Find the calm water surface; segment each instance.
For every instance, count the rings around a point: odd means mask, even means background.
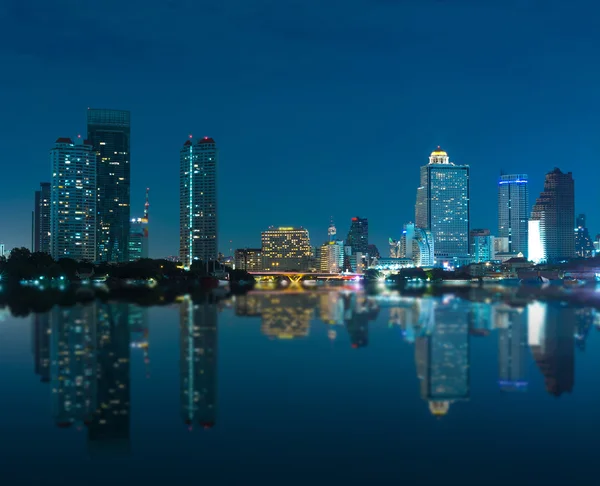
[[[596,462],[600,440],[600,340],[598,334],[600,316],[594,310],[551,303],[472,302],[451,296],[419,299],[390,294],[371,296],[347,291],[327,291],[311,293],[258,292],[213,304],[197,305],[185,297],[176,305],[146,309],[128,304],[102,304],[55,309],[50,313],[19,320],[4,312],[0,321],[0,485],[219,484],[594,484],[598,476]]]

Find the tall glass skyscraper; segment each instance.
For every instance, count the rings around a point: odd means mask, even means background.
[[[528,230],[529,208],[528,178],[527,174],[512,174],[508,175],[501,175],[498,184],[498,237],[508,238],[508,252],[521,253],[526,257],[528,253]]]
[[[97,260],[104,262],[128,262],[128,245],[130,225],[130,112],[121,110],[99,109],[87,109],[87,131],[88,139],[92,144],[98,156],[97,173],[97,196],[98,200],[97,237]]]
[[[186,267],[190,267],[194,260],[205,262],[218,260],[217,221],[217,190],[216,185],[218,153],[215,141],[211,138],[205,137],[193,143],[191,139],[186,141],[180,152],[180,247],[179,254],[180,260]]]
[[[430,230],[433,236],[436,262],[457,258],[463,258],[468,259],[469,251],[470,209],[469,178],[469,165],[457,165],[449,161],[447,153],[439,148],[430,155],[428,164],[421,167],[420,178],[420,186],[417,191],[416,216],[416,223],[417,227]]]
[[[564,174],[557,168],[546,174],[544,189],[533,207],[529,224],[528,258],[536,262],[546,261],[554,262],[575,256],[575,239],[574,182],[571,172]]]
[[[368,218],[352,217],[351,224],[345,245],[351,247],[352,254],[360,253],[364,254],[368,253]]]
[[[96,155],[90,141],[75,144],[70,138],[58,138],[50,154],[52,173],[50,225],[50,254],[54,259],[67,258],[92,261],[96,261],[96,220],[97,212]]]
[[[50,224],[51,194],[51,183],[47,182],[41,182],[39,190],[35,191],[34,212],[34,218],[33,251],[38,252],[50,253],[50,240],[51,228]]]

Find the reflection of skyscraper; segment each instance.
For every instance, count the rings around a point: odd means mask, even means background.
[[[206,428],[212,427],[216,424],[217,404],[217,367],[218,345],[218,311],[217,304],[212,302],[195,303],[187,296],[180,305],[180,356],[181,390],[181,411],[184,422],[191,427],[194,423]]]
[[[533,356],[540,371],[543,375],[548,393],[558,397],[563,393],[572,391],[574,383],[574,326],[575,318],[573,309],[556,303],[546,303],[536,302],[528,306],[528,340]]]
[[[96,337],[96,324],[95,305],[85,306],[77,305],[70,308],[63,308],[55,307],[51,312],[50,318],[51,328],[51,377],[53,397],[53,414],[55,422],[59,427],[67,427],[77,423],[89,423],[97,403],[97,388],[94,374],[96,367],[96,357],[94,352]]]
[[[429,335],[418,337],[415,344],[415,349],[418,375],[421,380],[421,397],[428,401],[431,413],[437,416],[445,415],[448,411],[451,403],[458,400],[468,399],[470,394],[469,373],[469,332],[467,304],[460,300],[451,297],[447,297],[440,301],[436,301],[434,305],[435,326]]]
[[[146,376],[149,377],[149,367],[150,363],[149,352],[149,334],[148,313],[148,309],[132,304],[128,304],[128,317],[129,327],[132,335],[131,342],[131,347],[134,349],[141,349],[143,353],[143,358],[146,370]]]
[[[33,341],[34,363],[34,371],[40,378],[42,382],[46,383],[50,381],[50,350],[51,344],[50,339],[51,335],[50,320],[50,313],[43,314],[33,314]]]
[[[527,314],[523,309],[510,307],[505,305],[498,305],[494,310],[496,317],[496,325],[498,329],[498,336],[499,382],[500,389],[505,392],[518,391],[527,391],[528,384],[527,371],[527,323],[526,318]]]
[[[355,294],[343,295],[344,309],[344,315],[345,325],[350,338],[352,348],[359,348],[368,346],[368,321],[376,319],[379,311],[375,301],[371,300],[363,295]]]
[[[129,453],[130,399],[130,349],[129,304],[122,303],[97,304],[97,338],[95,342],[97,350],[97,408],[91,423],[88,428],[88,444],[92,453]]]

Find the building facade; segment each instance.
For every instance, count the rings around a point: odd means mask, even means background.
[[[591,258],[594,254],[594,246],[586,224],[586,218],[585,214],[579,214],[576,219],[575,236],[575,252],[577,257],[582,258]]]
[[[312,255],[309,233],[306,229],[302,228],[286,227],[271,227],[262,233],[263,270],[268,271],[307,271]]]
[[[130,261],[128,256],[130,227],[130,112],[121,110],[99,109],[87,109],[87,138],[91,143],[97,155],[97,261],[113,263]]]
[[[245,249],[239,249],[235,250],[234,260],[235,268],[250,272],[255,271],[261,271],[263,267],[263,263],[262,248],[247,248]]]
[[[458,259],[467,260],[469,253],[470,207],[470,194],[469,173],[470,169],[468,165],[458,165],[450,162],[447,153],[439,148],[432,152],[427,165],[421,167],[420,176],[420,185],[417,191],[417,198],[415,215],[416,226],[431,231],[434,240],[436,263]]]
[[[35,191],[34,206],[33,251],[38,252],[50,253],[50,245],[51,225],[50,221],[51,203],[51,182],[41,182],[39,190]]]
[[[368,253],[369,247],[368,220],[367,218],[353,217],[351,220],[351,224],[345,245],[351,247],[352,254],[359,252],[364,255]]]
[[[574,182],[571,172],[565,174],[557,168],[546,174],[544,189],[533,207],[529,223],[528,259],[537,262],[553,262],[575,257],[575,238],[574,231],[575,223],[574,200]]]
[[[329,241],[321,246],[319,254],[320,258],[319,263],[319,268],[322,273],[338,273],[342,270],[344,263],[345,250],[343,241],[338,240],[336,241]]]
[[[217,174],[218,152],[216,144],[212,138],[205,137],[194,142],[190,139],[186,141],[180,152],[180,244],[179,257],[185,267],[190,267],[194,261],[210,262],[218,260],[218,253],[217,184]]]
[[[409,223],[404,226],[403,234],[400,241],[398,257],[411,259],[414,263],[415,267],[433,267],[435,263],[435,250],[433,237],[432,233],[428,230],[417,227],[414,223]]]
[[[508,238],[508,247],[507,252],[527,254],[528,248],[529,193],[528,188],[528,178],[527,174],[512,174],[508,175],[501,175],[498,184],[498,236],[504,238]]]
[[[491,261],[495,259],[495,251],[494,238],[490,233],[490,229],[473,229],[470,233],[472,263],[483,263]]]
[[[70,258],[78,260],[96,261],[96,254],[97,191],[96,176],[96,154],[91,143],[87,140],[82,143],[75,144],[70,138],[59,138],[50,152],[52,171],[51,194],[50,233],[50,254],[56,260],[63,258]]]

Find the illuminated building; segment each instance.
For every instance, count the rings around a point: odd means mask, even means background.
[[[60,427],[68,427],[74,424],[89,424],[97,405],[97,391],[96,373],[97,365],[95,349],[96,339],[96,305],[78,305],[69,308],[55,307],[50,314],[51,343],[50,348],[50,375],[53,398],[53,415],[56,425]]]
[[[484,263],[495,259],[494,244],[494,237],[490,235],[490,230],[486,229],[474,229],[470,231],[471,258],[473,263]]]
[[[360,253],[364,255],[368,254],[369,249],[368,236],[368,218],[353,217],[351,220],[351,224],[346,241],[346,246],[350,246],[352,254]]]
[[[185,297],[180,306],[180,370],[181,412],[184,423],[191,427],[195,424],[205,428],[211,428],[216,424],[217,406],[218,319],[218,311],[217,304],[212,302],[194,303],[190,297]]]
[[[2,243],[0,243],[0,257],[4,257],[6,252],[5,251],[5,245]]]
[[[50,254],[56,260],[63,258],[71,258],[77,260],[87,260],[92,262],[96,260],[96,198],[97,194],[96,177],[96,156],[90,141],[75,144],[70,138],[57,138],[54,148],[50,152],[52,171],[50,221]]]
[[[130,112],[122,110],[100,109],[87,109],[87,137],[97,154],[97,214],[97,261],[113,263],[130,261],[128,257],[130,224]]]
[[[586,226],[586,219],[585,214],[579,214],[576,220],[575,235],[575,253],[577,257],[584,258],[591,258],[594,253],[594,246],[587,227]]]
[[[498,236],[508,240],[508,248],[502,252],[528,254],[528,231],[529,209],[528,174],[504,174],[500,176],[498,184]]]
[[[262,233],[263,270],[268,271],[295,271],[299,270],[306,271],[308,268],[312,254],[308,230],[302,228],[286,227],[271,227]]]
[[[564,174],[556,167],[554,170],[546,174],[544,189],[533,207],[529,224],[529,238],[528,259],[537,263],[545,261],[554,262],[575,257],[575,238],[573,232],[575,225],[574,202],[574,183],[571,172]]]
[[[184,266],[190,267],[194,261],[198,260],[202,262],[216,261],[218,257],[217,221],[217,171],[218,153],[215,141],[207,136],[193,143],[190,135],[190,140],[186,141],[180,152],[180,244],[179,257]]]
[[[515,308],[504,304],[500,304],[494,308],[495,321],[498,332],[498,361],[499,371],[498,382],[501,392],[527,391],[528,385],[528,365],[527,361],[528,341],[527,312],[521,308]]]
[[[416,214],[416,227],[430,230],[433,236],[436,263],[451,262],[457,261],[459,265],[469,261],[469,238],[470,220],[469,165],[457,165],[449,161],[447,153],[439,148],[431,153],[428,164],[421,167],[420,176],[420,186],[417,191]]]
[[[141,218],[133,218],[130,222],[129,249],[128,253],[130,261],[136,261],[143,258],[148,258],[149,250],[149,235],[148,231],[149,215],[149,188],[146,189],[146,199],[144,211],[144,216]]]
[[[575,321],[574,308],[563,306],[559,303],[549,303],[535,302],[528,305],[528,342],[534,359],[540,371],[544,377],[547,392],[557,397],[566,392],[571,392],[574,385],[575,363],[574,359],[575,341]]]
[[[344,242],[339,240],[337,241],[330,241],[322,245],[320,249],[320,271],[324,273],[338,273],[342,270],[344,262]]]
[[[435,254],[434,239],[431,231],[417,227],[414,223],[407,223],[404,227],[403,233],[400,242],[399,257],[404,258],[411,259],[416,267],[433,267],[435,263]]]
[[[39,252],[50,253],[51,218],[51,183],[47,182],[41,182],[39,190],[35,191],[34,210],[34,217],[33,252]]]
[[[245,249],[239,249],[235,250],[235,268],[238,269],[245,270],[249,272],[262,270],[263,266],[263,262],[262,249],[260,248],[251,249],[250,247]]]
[[[415,357],[417,364],[417,372],[421,382],[421,397],[428,401],[431,413],[437,416],[446,415],[452,402],[468,399],[470,395],[469,360],[469,334],[468,313],[464,302],[448,295],[441,300],[433,300],[433,312],[428,313],[430,319],[434,319],[434,323],[428,323],[429,333],[418,337],[415,343]]]
[[[34,314],[32,318],[33,323],[34,355],[34,373],[40,377],[41,382],[47,383],[50,382],[50,363],[51,341],[50,312],[41,314]]]

